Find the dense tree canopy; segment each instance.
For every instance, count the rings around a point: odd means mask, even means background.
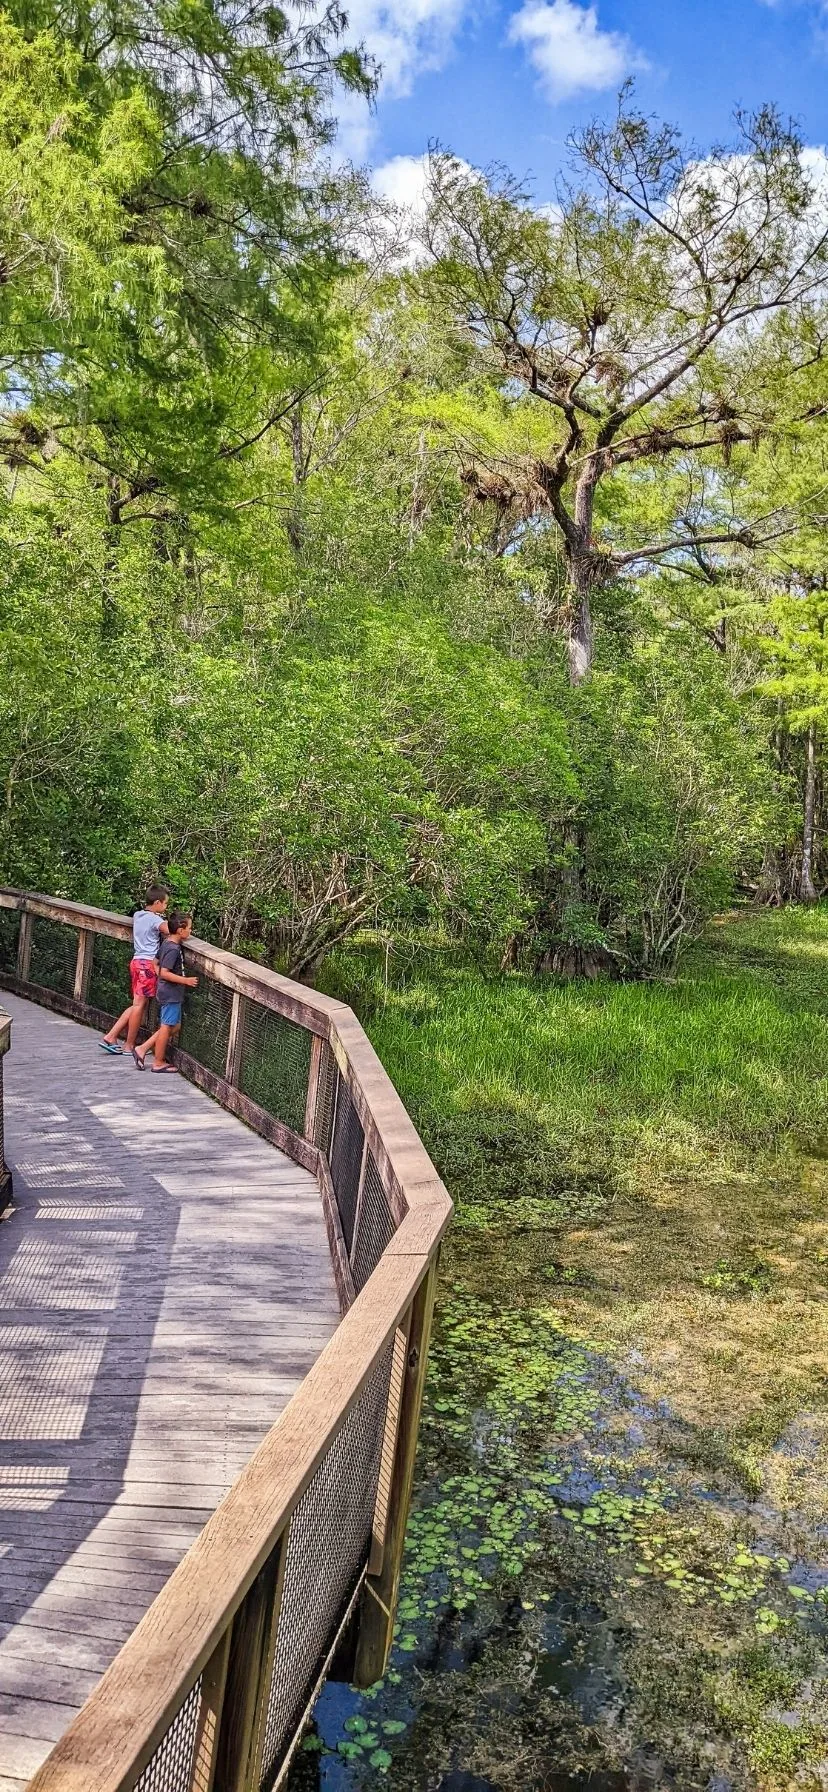
[[[357,175],[325,162],[338,87],[369,91],[373,77],[334,8],[315,23],[271,7],[49,6],[9,7],[0,21],[0,448],[4,470],[0,520],[0,856],[4,880],[122,903],[158,871],[197,907],[198,927],[308,976],[331,946],[366,926],[458,941],[507,965],[655,973],[737,888],[776,898],[821,887],[821,743],[826,722],[823,288],[827,273],[825,222],[803,169],[800,142],[770,108],[739,122],[735,144],[701,159],[622,95],[616,124],[579,133],[574,181],[543,211],[506,175],[472,173],[446,155],[434,157],[425,245],[400,261],[389,251],[391,221]]]
[[[666,518],[652,539],[647,512],[627,511],[623,531],[609,512],[596,509],[599,487],[631,467],[657,469],[717,449],[726,459],[736,443],[755,440],[777,417],[782,360],[757,329],[758,320],[790,313],[807,322],[828,278],[828,234],[802,167],[800,139],[770,109],[740,120],[737,143],[700,161],[689,159],[676,131],[646,121],[623,97],[614,128],[591,125],[574,140],[581,185],[563,191],[560,208],[539,215],[510,176],[484,181],[448,156],[434,159],[428,237],[435,263],[430,282],[461,342],[497,382],[513,382],[548,412],[520,453],[471,456],[464,477],[483,502],[496,503],[521,522],[551,516],[560,534],[569,591],[568,648],[573,683],[588,675],[593,659],[591,592],[623,572],[672,555],[697,541],[752,540],[756,530],[745,520],[689,532],[684,517]],[[774,531],[762,517],[758,537]]]
[[[342,189],[319,173],[316,158],[331,129],[326,109],[336,83],[367,88],[369,77],[359,57],[339,44],[345,21],[332,8],[312,30],[271,7],[234,10],[208,6],[23,7],[3,13],[0,35],[0,142],[5,271],[0,312],[6,454],[12,463],[60,448],[84,459],[108,479],[112,525],[168,508],[229,498],[236,458],[280,417],[298,380],[312,382],[337,334],[331,287],[342,258],[333,225]]]

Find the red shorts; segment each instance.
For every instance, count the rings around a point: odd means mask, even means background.
[[[158,976],[152,961],[134,958],[130,962],[130,974],[133,999],[139,998],[150,999],[155,997],[157,988]]]

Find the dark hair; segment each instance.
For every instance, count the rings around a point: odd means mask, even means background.
[[[149,886],[146,892],[144,903],[145,907],[149,908],[156,903],[163,900],[168,897],[169,891],[163,886],[154,884]]]
[[[171,935],[177,933],[192,917],[187,911],[175,910],[170,915],[168,919],[168,933]]]

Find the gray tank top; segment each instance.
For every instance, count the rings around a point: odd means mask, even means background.
[[[161,935],[161,916],[148,910],[135,911],[133,918],[133,954],[135,958],[151,960],[158,957]]]

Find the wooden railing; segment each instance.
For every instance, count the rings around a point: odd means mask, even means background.
[[[12,1191],[12,1177],[4,1158],[4,1103],[3,1080],[3,1059],[9,1048],[11,1035],[11,1023],[8,1014],[0,1007],[0,1213],[3,1212],[11,1199]]]
[[[318,1178],[343,1318],[333,1337],[272,1429],[35,1777],[30,1792],[267,1792],[281,1783],[334,1653],[348,1635],[352,1680],[366,1686],[382,1675],[391,1645],[422,1398],[440,1240],[451,1217],[451,1204],[406,1111],[350,1008],[194,937],[186,951],[201,980],[189,1002],[178,1059],[182,1072]],[[45,896],[0,890],[0,985],[91,1025],[103,1025],[124,1006],[131,925],[125,917]]]

